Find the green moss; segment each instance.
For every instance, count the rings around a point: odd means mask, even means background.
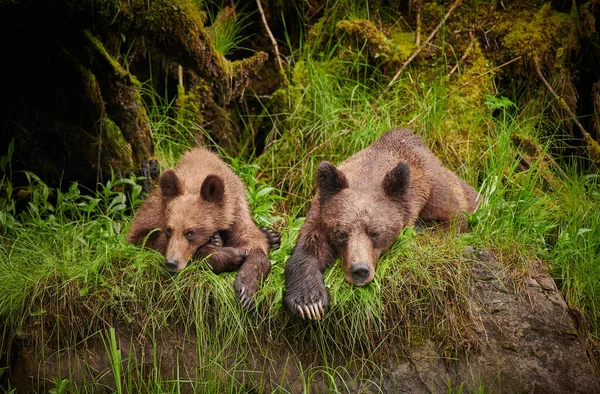
[[[586,146],[588,150],[590,158],[598,165],[600,166],[600,145],[588,134],[586,134],[585,137]]]
[[[324,40],[327,35],[326,29],[325,29],[329,16],[326,15],[322,17],[309,29],[308,34],[308,38],[307,47],[319,47]]]
[[[156,43],[164,47],[179,50],[178,59],[194,67],[201,77],[208,79],[216,79],[215,83],[220,82],[222,92],[230,99],[238,95],[248,84],[248,75],[253,73],[268,59],[266,53],[260,52],[249,58],[231,63],[226,60],[224,56],[214,49],[214,44],[204,26],[205,15],[190,0],[163,0],[148,2],[144,0],[138,0],[131,3],[132,14],[136,16],[134,22],[135,28],[143,34],[153,37]]]
[[[439,112],[439,120],[433,119],[433,124],[425,118],[425,122],[420,125],[423,135],[432,143],[432,147],[446,165],[460,173],[461,168],[479,166],[478,162],[488,148],[485,135],[487,131],[486,120],[492,112],[485,106],[485,97],[493,92],[493,73],[487,73],[492,66],[480,48],[479,43],[475,42],[467,55],[459,73],[455,73],[447,83],[444,91],[435,93],[444,98],[443,102],[435,105]],[[438,130],[438,134],[432,133],[432,130]]]
[[[186,92],[184,86],[178,85],[177,90],[178,92],[176,100],[177,112],[176,110],[177,122],[185,129],[196,130],[203,126],[206,122],[202,113],[201,109],[203,105],[201,90],[204,90],[202,84],[198,83],[192,86],[189,91]],[[195,141],[185,141],[192,146],[198,143],[204,143],[203,133],[196,132],[198,133],[194,133]]]
[[[409,58],[416,49],[417,51],[417,46],[415,43],[415,35],[411,32],[406,32],[399,28],[393,28],[390,33],[391,40],[394,46],[394,50],[403,61]]]
[[[344,20],[337,23],[336,27],[338,30],[346,32],[350,34],[355,34],[365,40],[370,44],[379,45],[385,45],[387,38],[370,20],[358,19],[353,20]]]
[[[121,130],[113,120],[106,116],[102,120],[102,141],[103,153],[109,156],[107,159],[102,160],[103,166],[102,170],[107,174],[110,174],[111,168],[124,168],[131,169],[135,167],[132,159],[132,150],[131,146],[125,139]]]
[[[83,30],[81,34],[87,46],[79,52],[79,59],[64,48],[64,53],[72,59],[79,74],[82,87],[82,95],[87,101],[86,105],[93,110],[96,123],[93,127],[99,129],[102,153],[100,157],[100,166],[106,174],[110,173],[111,169],[126,173],[138,168],[142,161],[152,156],[153,144],[148,117],[140,95],[141,83],[118,63],[116,59],[110,54],[102,42],[88,30]]]
[[[250,76],[256,73],[268,59],[268,55],[264,52],[259,52],[251,57],[231,62],[227,62],[225,67],[226,73],[226,79],[224,79],[224,86],[228,92],[228,101],[220,100],[224,103],[227,103],[235,97],[241,96],[248,85]]]
[[[142,36],[161,52],[177,60],[180,64],[195,71],[198,76],[206,80],[210,80],[216,90],[215,95],[224,102],[240,95],[248,85],[250,75],[254,74],[268,58],[267,53],[260,52],[246,59],[230,63],[224,56],[215,49],[213,41],[204,25],[205,15],[192,0],[158,0],[154,1],[136,0],[131,1],[111,0],[103,3],[99,12],[100,19],[99,23],[112,26],[124,36],[131,38]]]
[[[309,75],[306,65],[305,60],[300,60],[296,62],[294,67],[292,71],[292,84],[299,86],[305,86],[307,81],[308,81]]]
[[[422,6],[423,19],[439,20],[440,17],[444,15],[445,11],[445,7],[437,2],[425,2]]]
[[[149,2],[142,0],[137,0],[130,2],[121,2],[121,9],[130,7],[130,11],[129,15],[135,15],[133,22],[138,30],[152,32],[156,37],[160,41],[168,42],[174,38],[182,41],[187,48],[195,47],[200,39],[208,45],[210,44],[203,38],[207,36],[204,30],[204,16],[192,2],[188,0],[161,0]]]
[[[385,63],[391,63],[396,66],[401,62],[407,59],[416,48],[414,44],[414,39],[411,33],[405,33],[396,29],[391,39],[375,26],[373,22],[369,20],[359,19],[344,20],[337,23],[336,26],[338,33],[344,33],[356,38],[358,41],[357,48],[352,48],[352,43],[346,44],[350,50],[361,50],[362,46],[366,46],[369,56],[374,59],[379,59]]]
[[[87,101],[86,105],[91,109],[95,116],[101,117],[104,105],[98,80],[94,74],[90,70],[79,63],[66,51],[64,52],[71,57],[79,74],[81,86],[82,86],[82,95]]]
[[[92,46],[95,53],[100,56],[102,61],[109,65],[109,68],[112,72],[114,77],[123,78],[127,78],[131,76],[119,63],[113,56],[109,54],[105,47],[100,40],[95,37],[89,30],[84,30],[83,33],[85,37]]]
[[[200,90],[201,88],[200,84],[195,84],[190,90],[186,92],[184,87],[179,84],[177,88],[178,92],[176,100],[176,105],[180,111],[178,113],[178,120],[182,121],[185,119],[194,119],[198,125],[203,123],[200,111],[201,104],[200,95]]]
[[[191,87],[186,92],[183,86],[178,86],[178,95],[176,100],[178,128],[177,132],[184,138],[179,142],[183,142],[182,147],[194,146],[205,142],[206,132],[209,132],[211,141],[234,157],[240,150],[239,131],[234,128],[225,105],[230,99],[221,97],[222,103],[215,102],[213,90],[213,86],[202,78],[192,77]]]
[[[538,12],[534,14],[532,18],[525,18],[521,17],[515,20],[505,20],[499,28],[508,32],[501,42],[509,49],[513,56],[521,56],[532,57],[541,61],[546,62],[552,59],[558,60],[563,57],[566,51],[575,45],[571,32],[573,24],[572,16],[554,11],[551,7],[551,3],[545,3]]]
[[[94,54],[95,60],[101,63],[103,67],[109,71],[109,76],[118,79],[122,79],[124,83],[130,85],[139,91],[142,86],[138,79],[129,72],[118,62],[116,58],[109,53],[103,43],[88,30],[84,30],[83,34],[91,48],[90,48]]]
[[[153,150],[153,144],[148,115],[144,107],[139,88],[139,83],[135,77],[131,76],[132,85],[121,90],[116,98],[116,103],[119,107],[113,118],[117,123],[122,131],[127,142],[131,144],[133,148],[132,157],[135,166],[128,169],[137,168],[141,163],[143,159],[147,159],[152,156]]]

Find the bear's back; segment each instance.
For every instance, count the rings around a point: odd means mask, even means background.
[[[381,184],[386,173],[393,169],[401,160],[409,164],[414,175],[421,176],[435,171],[443,166],[439,159],[432,154],[419,136],[412,133],[411,129],[396,129],[388,132],[379,138],[376,142],[347,159],[338,166],[348,179],[350,187],[354,187],[375,190],[374,186]]]

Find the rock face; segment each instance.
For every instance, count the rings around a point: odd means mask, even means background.
[[[578,335],[573,318],[547,270],[539,264],[532,266],[520,289],[515,289],[509,281],[502,279],[502,266],[490,252],[467,248],[466,255],[474,260],[472,293],[474,318],[481,323],[478,338],[481,348],[457,366],[456,373],[467,382],[469,374],[480,377],[479,381],[494,392],[579,393],[600,393],[600,380],[595,374],[586,352],[585,342]]]
[[[580,337],[567,307],[546,269],[540,264],[530,266],[527,274],[516,282],[508,278],[501,263],[490,252],[467,247],[464,256],[473,262],[470,312],[476,328],[476,346],[458,359],[446,359],[438,352],[439,344],[429,341],[420,347],[407,350],[392,339],[386,341],[373,356],[379,363],[376,375],[366,377],[361,371],[362,365],[346,365],[332,361],[345,373],[336,375],[335,389],[345,392],[386,393],[447,393],[452,391],[475,392],[482,387],[486,392],[523,393],[600,393],[600,382],[586,353],[585,338]],[[20,392],[45,391],[52,389],[55,376],[68,377],[73,384],[83,387],[85,381],[94,381],[104,389],[115,384],[104,345],[97,336],[74,348],[58,353],[49,342],[43,350],[23,340],[15,344],[16,351],[11,366],[11,385]],[[313,354],[297,355],[287,341],[281,340],[281,347],[265,345],[265,349],[251,349],[245,366],[235,365],[227,368],[246,389],[256,393],[283,390],[294,393],[307,391],[317,393],[331,391],[331,375],[315,371],[306,382],[306,371],[320,370],[318,357]],[[163,379],[174,379],[185,370],[191,381],[203,380],[192,371],[201,363],[195,338],[184,335],[160,339],[153,345],[148,341],[132,345],[127,339],[137,334],[120,328],[122,359],[148,366],[147,372],[157,368]],[[182,392],[193,392],[192,386],[180,388]],[[179,373],[172,368],[179,361]]]

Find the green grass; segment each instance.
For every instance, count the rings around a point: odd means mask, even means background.
[[[3,354],[14,337],[40,349],[44,344],[65,350],[49,356],[68,364],[85,339],[97,344],[96,351],[108,355],[107,376],[76,387],[77,366],[66,379],[45,382],[57,392],[94,392],[97,386],[110,386],[118,392],[176,392],[190,384],[198,392],[291,391],[292,384],[307,392],[316,387],[332,391],[349,391],[355,381],[383,375],[380,361],[386,354],[386,343],[406,350],[434,340],[446,357],[455,357],[473,346],[473,325],[468,312],[471,263],[463,257],[463,247],[469,245],[492,249],[516,279],[534,259],[548,264],[570,306],[581,311],[592,342],[600,342],[600,178],[568,167],[567,178],[552,171],[545,160],[533,160],[528,170],[519,166],[519,155],[527,154],[510,137],[517,135],[526,137],[549,149],[554,142],[543,133],[554,126],[541,116],[531,116],[503,97],[467,97],[434,66],[406,73],[387,94],[381,94],[387,80],[359,49],[351,54],[332,37],[333,20],[317,37],[291,50],[292,85],[276,93],[263,114],[272,122],[275,138],[262,156],[249,161],[244,154],[219,151],[247,186],[249,204],[257,224],[274,226],[282,231],[282,247],[270,255],[272,270],[258,295],[256,309],[249,313],[241,309],[231,287],[236,273],[213,275],[202,261],[191,265],[177,276],[166,274],[160,254],[124,243],[133,211],[141,202],[136,179],[112,180],[91,193],[74,184],[65,192],[52,189],[28,172],[29,186],[14,191],[9,177],[2,179],[2,188],[12,197],[0,199],[0,316]],[[380,260],[375,281],[361,290],[347,285],[338,266],[324,273],[333,303],[322,322],[301,322],[282,310],[283,268],[290,255],[313,193],[315,171],[321,159],[337,163],[365,147],[390,128],[409,124],[414,128],[443,160],[483,194],[482,207],[471,217],[472,232],[460,235],[403,231],[395,245]],[[160,161],[165,168],[173,165],[185,150],[194,144],[198,126],[172,117],[173,104],[148,90],[144,93]],[[448,382],[448,392],[463,392],[462,382]],[[4,170],[10,163],[10,153],[0,161]],[[476,392],[486,392],[480,382],[474,385]],[[168,352],[178,349],[174,363]]]
[[[571,306],[580,309],[587,318],[593,340],[598,344],[600,340],[600,220],[598,213],[600,209],[600,181],[597,175],[582,176],[574,171],[571,175],[572,182],[561,189],[559,194],[560,220],[558,224],[559,229],[555,245],[549,253],[549,258],[551,262],[551,272],[558,282],[565,297]]]
[[[241,43],[249,37],[242,36],[242,32],[252,24],[252,13],[246,12],[244,7],[238,6],[244,2],[237,2],[234,13],[231,7],[226,8],[222,5],[226,2],[222,2],[219,13],[214,14],[209,11],[209,22],[210,26],[208,30],[211,36],[215,50],[223,56],[227,56],[231,54],[236,50],[241,49]]]

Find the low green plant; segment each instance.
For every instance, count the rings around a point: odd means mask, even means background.
[[[177,160],[185,151],[198,144],[198,134],[210,141],[208,134],[202,127],[193,120],[194,116],[181,116],[179,117],[171,115],[177,111],[186,111],[175,107],[175,99],[170,100],[158,94],[152,87],[151,83],[149,82],[142,85],[141,93],[145,103],[154,139],[156,154],[163,166],[168,168],[174,166]]]
[[[101,336],[104,346],[109,357],[109,361],[111,370],[115,380],[115,384],[118,394],[122,394],[123,392],[122,373],[123,375],[122,366],[122,357],[121,353],[114,328],[110,326],[107,337]]]
[[[68,390],[69,380],[67,379],[56,378],[54,381],[54,385],[55,387],[48,392],[51,394],[64,394],[68,392]]]
[[[598,214],[600,210],[600,184],[598,175],[582,175],[573,170],[569,175],[570,179],[559,192],[557,204],[560,208],[558,212],[560,218],[557,224],[557,231],[552,236],[553,246],[549,253],[551,273],[555,278],[569,305],[582,311],[586,319],[586,323],[594,341],[600,344],[600,218]]]
[[[215,50],[223,56],[227,56],[231,54],[236,50],[241,49],[242,42],[248,38],[242,35],[243,31],[252,24],[252,12],[247,12],[244,7],[240,7],[241,1],[233,7],[218,7],[219,13],[208,12],[210,26],[208,30],[211,36]]]

